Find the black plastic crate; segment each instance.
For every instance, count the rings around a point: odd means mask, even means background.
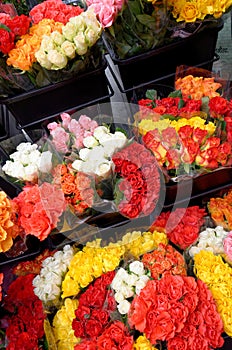
[[[225,168],[220,168],[216,170],[198,176],[194,178],[184,179],[176,183],[171,181],[168,182],[165,187],[165,197],[164,208],[175,205],[180,205],[183,203],[187,203],[191,200],[192,201],[199,201],[199,199],[209,197],[215,193],[215,191],[217,192],[232,185],[232,167]]]
[[[0,99],[0,103],[6,106],[13,116],[18,124],[19,128],[26,128],[53,117],[63,112],[68,112],[74,109],[79,109],[100,102],[108,102],[113,94],[114,93],[105,73],[106,66],[106,62],[104,59],[101,67],[83,74],[77,76],[71,79],[66,80],[24,93],[11,97]]]
[[[205,69],[211,70],[214,61],[219,59],[219,56],[215,55],[215,50],[219,31],[223,28],[223,22],[221,19],[208,25],[186,38],[177,41],[172,43],[126,59],[119,59],[104,35],[103,36],[103,41],[109,55],[107,62],[110,70],[121,92],[126,93],[145,84],[149,84],[155,82],[162,81],[162,84],[173,85],[175,75],[176,67],[180,65],[199,66]]]

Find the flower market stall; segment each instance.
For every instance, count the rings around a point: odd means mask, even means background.
[[[109,44],[117,53],[117,60],[132,60],[171,45],[176,49],[195,38],[207,37],[212,23],[212,37],[219,31],[222,14],[229,10],[230,2],[204,6],[202,2],[145,1],[129,0],[125,2],[103,1],[99,7],[99,1],[75,2],[47,0],[27,3],[12,1],[8,9],[6,1],[0,3],[1,40],[1,103],[16,121],[19,130],[0,142],[0,348],[7,350],[117,350],[231,350],[232,342],[232,136],[232,103],[229,82],[211,72],[211,63],[197,67],[197,63],[204,63],[207,59],[191,63],[184,60],[171,66],[173,85],[150,84],[150,79],[144,84],[133,88],[133,103],[123,103],[118,109],[109,99],[109,88],[105,73],[105,54]],[[118,116],[120,110],[128,111],[127,118]],[[36,136],[32,139],[26,131],[29,126]],[[18,64],[25,64],[28,57],[28,69]],[[131,27],[131,21],[135,16],[137,20]],[[137,45],[136,37],[143,45]],[[100,84],[104,84],[103,95]]]

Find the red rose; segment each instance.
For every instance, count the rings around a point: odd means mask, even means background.
[[[168,170],[175,169],[177,169],[181,163],[180,153],[179,150],[175,149],[170,149],[167,151],[166,158],[167,156],[166,166]]]
[[[161,311],[157,316],[157,311],[152,309],[147,314],[147,326],[145,330],[145,334],[152,344],[156,344],[158,339],[159,340],[166,340],[170,339],[174,336],[175,332],[175,327],[172,319],[169,313],[165,311]]]
[[[92,318],[92,314],[91,317],[91,319],[87,319],[85,325],[85,336],[92,338],[95,338],[99,336],[103,330],[103,324],[101,324],[101,322],[97,320]]]
[[[94,341],[92,340],[87,340],[85,339],[83,340],[79,343],[74,346],[74,350],[97,350],[97,347],[95,339]]]
[[[141,209],[140,205],[136,205],[128,203],[125,203],[121,202],[118,207],[121,214],[127,217],[132,219],[138,217],[142,210]]]
[[[180,334],[180,336],[176,336],[173,338],[169,340],[168,340],[167,344],[168,346],[168,350],[188,350],[189,348],[188,349],[188,344],[186,340],[187,339],[184,339]]]
[[[209,105],[210,113],[214,118],[218,118],[218,117],[222,116],[227,113],[229,109],[229,105],[227,100],[224,98],[220,96],[218,96],[211,98],[209,101]]]
[[[21,36],[27,34],[28,31],[30,26],[31,20],[29,17],[22,14],[23,15],[17,16],[7,21],[7,25],[15,35],[16,36]]]
[[[177,144],[179,139],[178,135],[173,127],[168,127],[162,131],[161,138],[162,136],[162,142],[169,147],[173,147]]]
[[[192,133],[192,137],[194,141],[199,143],[200,144],[204,143],[206,139],[207,133],[208,133],[207,130],[202,130],[201,128],[197,127],[198,128],[194,128]]]
[[[12,50],[14,48],[14,44],[15,36],[13,32],[8,32],[7,30],[0,28],[0,51],[4,54],[8,54],[10,50]]]
[[[180,127],[180,128],[178,132],[179,137],[183,140],[183,139],[187,138],[191,138],[192,137],[192,133],[194,128],[189,125],[187,125]]]
[[[122,175],[123,176],[125,177],[131,174],[136,172],[138,170],[138,166],[137,164],[133,164],[131,161],[125,160],[124,161],[122,164],[120,171]]]

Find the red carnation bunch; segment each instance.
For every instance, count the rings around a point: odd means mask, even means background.
[[[205,210],[206,209],[202,209],[198,206],[191,206],[187,208],[178,208],[171,212],[170,211],[161,213],[151,226],[150,231],[152,232],[155,230],[163,232],[167,234],[168,239],[183,250],[187,248],[197,240],[200,230],[200,229],[204,222],[204,218],[207,214]]]
[[[112,159],[115,165],[115,170],[118,180],[115,192],[116,203],[121,214],[130,218],[135,218],[141,215],[149,215],[155,208],[159,197],[160,187],[160,176],[156,160],[149,150],[148,150],[142,145],[135,142],[113,155]]]

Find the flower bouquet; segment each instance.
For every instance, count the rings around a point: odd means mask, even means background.
[[[152,349],[156,350],[161,349],[170,350],[180,348],[194,350],[199,346],[205,349],[214,349],[223,348],[225,332],[230,336],[229,312],[229,299],[224,295],[221,304],[219,298],[219,289],[211,287],[210,279],[213,273],[223,273],[223,285],[229,289],[230,266],[222,265],[219,261],[213,266],[214,255],[208,260],[207,267],[211,269],[205,273],[204,262],[196,258],[195,262],[197,278],[187,274],[186,265],[183,255],[168,242],[165,234],[161,232],[127,232],[118,242],[103,247],[100,240],[89,241],[85,247],[79,249],[75,246],[66,245],[60,251],[52,252],[49,257],[46,252],[39,259],[29,263],[27,273],[23,275],[24,265],[14,268],[15,277],[7,288],[3,285],[3,342],[14,349],[20,345],[23,350],[31,347],[44,349],[51,348],[63,350],[94,349],[124,349],[133,350]],[[220,287],[220,278],[211,278]],[[37,332],[33,331],[33,324],[37,322]],[[33,304],[38,312],[32,314]],[[27,293],[23,292],[26,285]]]
[[[216,81],[214,77],[207,78],[190,75],[183,77],[176,80],[175,90],[166,97],[158,98],[156,90],[147,90],[145,98],[138,100],[139,110],[134,116],[135,122],[136,132],[141,135],[144,143],[154,154],[164,173],[168,181],[171,179],[178,182],[181,178],[195,177],[202,173],[231,166],[231,154],[230,129],[231,102],[220,95],[219,89],[223,88],[222,84]]]

